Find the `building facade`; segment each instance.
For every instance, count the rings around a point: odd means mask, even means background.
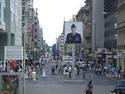
[[[23,38],[22,42],[23,40],[23,44],[25,51],[26,58],[27,57],[31,59],[33,59],[33,50],[32,52],[33,46],[33,42],[32,44],[33,36],[32,36],[34,29],[34,25],[33,12],[34,12],[33,5],[33,0],[22,0],[22,26],[23,36],[22,40]]]
[[[100,48],[104,48],[104,14],[103,16],[104,8],[104,0],[91,0],[93,1],[92,4],[92,47],[93,51],[94,51],[99,48],[102,49]]]
[[[76,16],[77,20],[79,21],[83,21],[84,27],[83,25],[84,30],[83,32],[84,36],[83,34],[84,38],[83,37],[84,41],[83,39],[84,42],[84,48],[83,46],[84,50],[88,53],[91,53],[93,50],[93,52],[97,49],[104,48],[104,15],[102,14],[104,10],[104,0],[86,0],[85,3],[85,5],[81,8]]]
[[[42,50],[43,50],[43,29],[41,28],[40,27],[37,35],[38,44],[37,44],[39,49]]]
[[[43,34],[42,27],[40,30],[40,26],[38,17],[37,8],[34,12],[33,18],[34,16],[33,20],[34,18],[34,31],[32,33],[32,37],[33,49],[33,53],[36,53],[35,58],[36,59],[38,60],[40,58],[42,49],[44,48],[42,48],[43,44]],[[36,50],[37,51],[34,50],[35,48]]]
[[[0,38],[1,36],[0,45],[0,60],[3,60],[4,58],[4,46],[12,46],[16,45],[21,46],[22,44],[22,24],[21,26],[22,22],[22,1],[20,0],[16,1],[18,0],[1,0],[0,3],[0,14],[1,12],[0,17],[1,23],[0,30],[3,32],[0,32]]]
[[[125,1],[123,0],[118,0],[118,16],[117,21],[118,25],[117,26],[118,40],[118,65],[117,63],[118,67],[120,67],[122,70],[122,72],[125,72]]]
[[[5,0],[1,0],[0,3],[0,8],[1,6],[0,11],[0,39],[1,37],[0,42],[0,60],[3,60],[4,56],[4,46],[7,45],[7,32],[5,30],[5,17],[4,16],[5,12],[4,14],[5,4]]]
[[[3,31],[5,30],[5,26],[4,13],[5,4],[5,0],[1,0],[0,3],[0,30]]]
[[[89,3],[86,2],[86,5],[80,9],[77,15],[76,16],[77,21],[82,21],[83,23],[83,47],[86,53],[90,53],[92,49],[92,24],[89,24],[93,22],[92,21],[91,18],[92,20],[92,15],[89,14],[91,14],[89,4],[91,3],[87,2]]]
[[[104,0],[104,13],[105,11],[104,17],[105,21],[104,22],[105,31],[104,36],[105,40],[104,43],[104,47],[108,49],[116,49],[117,47],[117,40],[116,36],[117,32],[117,8],[118,0]]]
[[[61,56],[64,55],[64,34],[63,33],[58,37],[57,42],[57,49],[59,52],[60,57]]]

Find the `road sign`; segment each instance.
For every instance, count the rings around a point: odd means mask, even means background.
[[[5,55],[4,59],[5,57],[5,60],[23,60],[23,47],[21,46],[5,46],[4,55]]]

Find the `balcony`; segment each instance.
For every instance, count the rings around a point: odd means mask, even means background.
[[[85,38],[90,38],[92,35],[92,31],[91,33],[92,28],[91,25],[86,25],[85,30]]]
[[[4,32],[5,30],[5,23],[0,21],[0,32]]]
[[[122,28],[125,27],[125,21],[120,21],[122,22],[118,23],[118,28]]]
[[[118,0],[118,8],[120,9],[124,7],[125,9],[125,0]]]
[[[90,31],[86,31],[85,34],[85,38],[90,38],[92,34],[91,33]]]
[[[118,29],[117,27],[118,31],[119,32],[124,32],[125,30],[125,21],[123,22],[122,22],[118,24]]]
[[[87,23],[92,23],[92,17],[88,17],[87,19]]]

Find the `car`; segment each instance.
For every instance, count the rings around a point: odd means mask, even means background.
[[[125,94],[125,80],[119,80],[116,84],[115,89],[110,92],[110,94]]]
[[[109,93],[111,94],[125,94],[125,88],[115,88],[114,90]]]

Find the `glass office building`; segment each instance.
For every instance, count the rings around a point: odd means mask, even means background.
[[[104,18],[105,20],[104,25],[105,29],[104,36],[104,47],[108,49],[113,49],[117,48],[117,10],[118,0],[104,0],[104,13],[105,11]]]

